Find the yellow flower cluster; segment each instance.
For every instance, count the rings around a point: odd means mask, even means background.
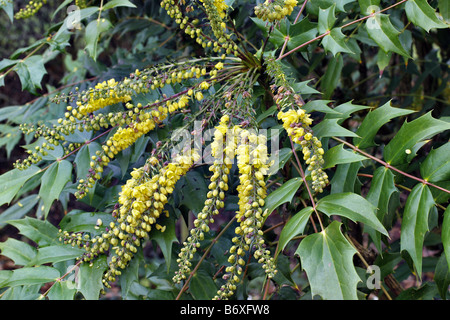
[[[86,180],[81,178],[77,187],[79,191],[75,193],[77,198],[83,198],[93,186],[96,180],[100,179],[100,174],[108,163],[114,159],[117,154],[134,144],[139,138],[152,130],[160,123],[167,118],[168,114],[176,111],[187,106],[189,101],[188,95],[181,95],[177,101],[168,100],[165,104],[146,112],[140,103],[136,108],[132,103],[127,103],[126,107],[131,110],[125,115],[132,120],[124,127],[119,127],[117,131],[110,137],[102,147],[102,152],[97,152],[96,156],[92,156],[89,173]],[[159,101],[154,103],[160,103]]]
[[[47,0],[32,0],[24,7],[26,8],[21,8],[14,16],[15,19],[25,19],[30,17],[36,14],[40,9],[43,5],[47,3]]]
[[[209,169],[213,174],[210,179],[209,190],[207,194],[207,199],[202,210],[197,216],[194,222],[194,228],[190,230],[190,235],[183,244],[178,257],[177,261],[179,269],[175,273],[173,280],[176,284],[182,281],[191,270],[191,262],[197,249],[200,245],[200,241],[204,240],[204,234],[209,231],[209,224],[214,222],[214,216],[218,214],[220,209],[224,208],[224,202],[225,194],[228,190],[228,177],[232,164],[232,160],[234,157],[234,148],[231,146],[226,146],[226,134],[229,118],[228,116],[223,116],[219,124],[216,128],[211,148],[211,153],[215,160]]]
[[[323,189],[329,182],[327,174],[323,171],[322,167],[324,163],[323,155],[324,153],[321,142],[317,137],[313,136],[312,131],[309,126],[311,125],[312,121],[309,116],[303,109],[298,109],[296,110],[292,109],[285,112],[281,111],[278,114],[278,119],[282,120],[283,124],[283,127],[294,142],[302,146],[303,158],[308,166],[307,170],[311,172],[312,183],[312,187],[315,192],[323,192]]]
[[[115,280],[115,276],[120,274],[118,267],[123,269],[131,259],[140,243],[139,239],[147,237],[153,225],[160,231],[164,232],[167,227],[157,224],[158,219],[164,211],[168,214],[164,207],[173,191],[177,181],[188,172],[194,162],[198,161],[199,155],[193,151],[190,155],[179,156],[161,169],[159,173],[150,178],[146,177],[146,173],[142,169],[133,171],[132,176],[122,188],[120,193],[118,202],[120,206],[118,210],[118,217],[116,222],[110,224],[111,243],[115,254],[112,258],[109,264],[109,269],[104,278],[104,284],[108,287],[108,283]]]
[[[139,247],[142,239],[147,237],[153,226],[162,233],[167,228],[157,223],[161,215],[169,212],[164,207],[173,191],[176,183],[191,167],[200,157],[193,149],[189,154],[177,156],[174,160],[165,166],[154,176],[150,177],[147,165],[132,171],[130,179],[122,187],[117,204],[113,212],[113,217],[117,220],[111,223],[101,235],[91,239],[86,234],[84,238],[78,234],[70,235],[66,232],[62,233],[68,243],[85,248],[86,252],[81,259],[88,261],[112,248],[113,254],[109,263],[109,268],[103,279],[103,284],[108,288],[110,282],[114,281],[121,273],[120,269],[125,268]],[[96,225],[102,225],[101,219]]]
[[[270,166],[266,143],[266,137],[262,135],[257,135],[235,125],[234,131],[238,140],[237,155],[240,183],[237,189],[239,197],[239,210],[235,216],[240,225],[235,229],[236,236],[232,240],[234,244],[229,250],[230,254],[228,261],[231,265],[225,268],[226,274],[222,277],[227,281],[218,291],[214,299],[219,300],[227,299],[233,295],[236,289],[236,285],[239,281],[245,264],[244,256],[250,249],[254,250],[254,257],[262,266],[269,278],[273,277],[276,273],[276,269],[274,260],[270,255],[270,251],[265,249],[263,234],[261,229],[268,214],[267,210],[263,211],[265,200],[267,193],[264,177],[267,173]]]
[[[226,15],[226,10],[228,7],[224,0],[201,0],[199,1],[203,3],[206,2],[211,2],[213,6],[214,6],[222,19],[224,19]]]
[[[103,108],[107,106],[121,102],[127,102],[131,100],[131,95],[118,95],[115,89],[118,83],[114,79],[110,79],[110,80],[99,83],[95,86],[95,90],[93,88],[89,94],[89,99],[87,103],[83,104],[79,100],[77,103],[78,108],[78,112],[84,115],[91,113],[99,109]],[[96,98],[95,91],[98,90],[102,92],[100,96]]]
[[[291,14],[297,5],[297,0],[266,0],[264,3],[260,4],[255,7],[255,13],[257,17],[265,21],[273,22],[274,21],[278,21]]]

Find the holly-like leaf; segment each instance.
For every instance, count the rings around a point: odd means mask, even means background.
[[[268,195],[265,200],[265,204],[263,210],[268,210],[269,215],[277,208],[282,204],[287,202],[291,202],[294,196],[301,185],[303,181],[299,178],[294,178],[284,183],[281,187],[280,187]]]
[[[76,165],[77,178],[80,179],[86,179],[86,174],[87,176],[90,166],[90,162],[92,161],[91,157],[96,155],[96,151],[100,151],[102,146],[98,143],[96,142],[92,142],[88,144],[83,146],[78,152],[74,161]]]
[[[398,191],[394,183],[394,175],[391,170],[384,167],[380,167],[374,172],[369,191],[366,196],[366,200],[373,204],[377,208],[376,215],[379,221],[383,223],[385,215],[388,213],[388,208],[389,202],[393,194]],[[368,226],[367,230],[377,248],[377,249],[381,250],[381,234],[377,232]]]
[[[32,93],[36,94],[36,89],[42,89],[41,82],[43,77],[47,72],[44,65],[45,59],[40,55],[35,55],[23,60],[19,61],[14,68],[14,69],[19,76],[22,86],[22,90],[26,90]]]
[[[392,119],[401,116],[407,115],[415,111],[392,107],[390,101],[382,106],[368,113],[364,120],[359,127],[356,133],[359,137],[353,139],[354,145],[361,149],[369,148],[376,145],[374,141],[374,138],[378,131],[381,127]]]
[[[180,205],[185,205],[189,209],[196,213],[198,213],[203,209],[204,203],[208,189],[203,176],[199,172],[195,171],[191,171],[181,178],[178,183],[180,192]]]
[[[436,182],[441,181],[450,180],[450,156],[449,158],[450,150],[450,142],[449,142],[436,149],[432,149],[424,161],[420,166],[420,170],[422,177],[428,181],[432,182]]]
[[[0,8],[4,10],[11,22],[12,23],[14,19],[14,4],[13,0],[4,0],[0,2]]]
[[[325,50],[330,52],[335,56],[340,52],[350,53],[354,52],[347,46],[346,42],[346,38],[344,34],[342,33],[341,28],[333,28],[328,35],[326,35],[323,39],[321,43],[323,46]]]
[[[96,233],[103,230],[106,226],[108,226],[114,219],[110,213],[96,212],[85,212],[81,210],[73,210],[66,214],[59,224],[61,229],[71,232],[85,232]],[[102,220],[102,226],[98,227],[96,226],[98,218]]]
[[[340,80],[342,71],[344,64],[342,55],[338,54],[330,59],[325,73],[320,83],[321,87],[321,91],[323,92],[323,99],[330,99],[334,91],[338,85]]]
[[[320,139],[320,138],[329,137],[358,137],[358,134],[351,131],[339,125],[338,122],[339,119],[325,119],[313,127],[313,131],[316,137]]]
[[[439,20],[434,9],[428,4],[426,0],[408,0],[405,5],[405,11],[409,21],[418,26],[422,28],[428,32],[434,28],[448,28],[448,25],[443,22],[444,21]]]
[[[347,241],[340,229],[341,223],[334,221],[325,229],[321,232],[310,235],[302,240],[296,252],[300,256],[301,264],[307,275],[311,288],[312,297],[318,295],[327,300],[357,300],[357,285],[360,280],[353,264],[353,257],[357,250]]]
[[[357,175],[359,171],[362,166],[362,162],[353,162],[351,163],[341,164],[337,165],[336,170],[330,183],[331,187],[331,194],[338,193],[349,192],[353,192],[357,191],[357,185],[359,182]]]
[[[335,12],[335,4],[332,5],[328,7],[322,8],[319,10],[318,19],[318,30],[320,34],[322,34],[332,29],[336,21]]]
[[[39,196],[35,194],[26,197],[20,200],[12,206],[8,207],[5,211],[0,214],[0,228],[2,227],[10,220],[20,219],[33,209],[36,204],[37,204],[39,200]]]
[[[159,223],[163,224],[165,227],[164,233],[156,228],[152,229],[149,235],[150,239],[156,241],[162,252],[164,256],[167,266],[167,270],[169,270],[171,264],[172,252],[173,243],[178,241],[177,237],[175,233],[175,220],[168,218]]]
[[[24,184],[27,181],[39,172],[40,168],[36,166],[32,166],[24,170],[14,169],[7,172],[0,176],[0,205],[7,203],[9,204],[14,197]]]
[[[327,114],[341,115],[339,113],[339,112],[333,109],[328,106],[329,103],[333,101],[329,100],[325,100],[319,99],[321,100],[312,100],[308,101],[302,108],[306,111],[304,112],[310,113],[314,111],[321,112]]]
[[[41,189],[40,187],[39,196],[42,198],[44,207],[42,211],[43,211],[45,216],[47,215],[54,200],[58,199],[67,182],[71,181],[72,173],[72,165],[68,160],[63,160],[54,162],[45,172],[42,178]]]
[[[4,283],[1,285],[12,287],[24,285],[28,285],[41,284],[55,281],[57,279],[60,277],[60,272],[56,269],[52,267],[46,266],[41,266],[37,267],[26,267],[14,270],[11,276],[6,283]]]
[[[361,161],[369,159],[355,152],[344,149],[343,144],[340,144],[330,149],[325,153],[323,157],[325,162],[324,165],[324,169],[333,167],[339,164],[356,162]]]
[[[203,269],[201,267],[194,275],[191,280],[190,292],[196,300],[210,300],[216,295],[217,291],[217,287],[210,274]]]
[[[399,39],[400,32],[393,26],[388,15],[382,14],[381,13],[367,19],[366,24],[366,28],[369,35],[385,52],[394,52],[407,58],[411,58],[409,54],[402,45]]]
[[[422,268],[422,251],[425,234],[428,230],[428,217],[431,209],[435,203],[429,188],[424,184],[417,184],[412,190],[409,195],[404,209],[401,230],[401,236],[400,240],[401,246],[401,252],[406,251],[411,258],[415,268],[417,277],[421,278]]]
[[[113,26],[109,20],[102,18],[100,19],[91,21],[87,26],[85,35],[86,41],[86,48],[90,55],[92,59],[96,60],[97,56],[98,46],[97,46],[100,35],[104,32],[113,27]]]
[[[289,31],[289,40],[287,44],[288,50],[291,50],[303,44],[317,36],[318,31],[317,27],[317,23],[312,23],[309,18],[305,18],[295,24],[290,26]],[[307,50],[307,46],[300,49],[299,51],[303,51]],[[286,19],[287,22],[290,21]]]
[[[311,214],[314,211],[312,207],[306,207],[296,214],[291,218],[289,220],[283,228],[281,232],[278,245],[275,254],[275,259],[280,252],[284,249],[288,242],[292,240],[296,236],[303,233],[308,221]]]
[[[432,118],[431,111],[426,114],[410,122],[405,122],[395,136],[386,146],[384,150],[384,157],[387,162],[392,165],[399,165],[410,161],[417,150],[413,150],[416,145],[433,136],[445,130],[450,130],[450,123],[438,119]]]
[[[73,259],[82,255],[86,250],[74,247],[67,245],[61,245],[57,245],[47,246],[39,249],[36,255],[33,260],[29,262],[29,265],[40,265],[48,263],[54,263],[68,260]]]
[[[107,268],[106,256],[103,255],[94,260],[92,264],[83,263],[80,267],[78,275],[79,287],[79,291],[82,293],[86,300],[98,300],[100,292],[103,287],[102,278],[104,272]]]
[[[337,124],[341,124],[348,118],[349,118],[352,113],[363,110],[369,108],[368,106],[360,105],[356,105],[351,102],[353,101],[349,101],[335,107],[332,111],[338,112],[335,114],[327,113],[325,117],[325,119],[332,119],[337,118],[338,120]]]
[[[355,222],[360,222],[365,224],[385,235],[388,236],[388,233],[375,214],[376,207],[360,195],[350,192],[346,193],[337,193],[326,196],[319,200],[316,207],[318,210],[329,216],[338,215],[349,219]]]
[[[379,69],[380,78],[383,73],[384,69],[388,66],[391,59],[392,53],[393,52],[387,52],[387,53],[380,49],[378,50],[377,59],[377,65]]]
[[[50,301],[51,300],[73,300],[74,296],[76,292],[77,291],[72,282],[68,281],[56,281],[51,288],[51,289],[47,295]]]
[[[0,242],[0,251],[1,255],[9,258],[14,261],[15,265],[20,266],[26,266],[29,262],[33,260],[36,255],[36,249],[28,244],[22,241],[17,240],[13,238],[9,238],[4,242]]]
[[[450,270],[449,266],[445,257],[445,255],[441,255],[436,265],[436,267],[434,275],[434,280],[438,288],[439,293],[442,299],[446,301],[449,290],[450,280]]]
[[[19,229],[20,234],[25,236],[31,240],[35,242],[41,247],[58,243],[58,229],[46,220],[42,220],[26,217],[21,219],[8,221],[8,223]]]

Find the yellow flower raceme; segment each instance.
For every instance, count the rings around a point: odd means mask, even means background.
[[[274,276],[276,272],[275,264],[273,259],[270,255],[270,251],[264,248],[264,244],[263,233],[261,229],[268,212],[262,209],[265,204],[265,200],[267,193],[264,178],[268,171],[270,165],[267,153],[266,138],[260,134],[260,136],[238,127],[234,127],[238,140],[237,155],[240,183],[237,188],[239,199],[239,210],[236,214],[236,219],[240,225],[234,230],[237,236],[232,239],[234,245],[229,249],[230,254],[228,261],[231,265],[225,269],[226,273],[224,277],[227,281],[220,289],[214,299],[227,299],[233,295],[235,291],[245,264],[243,257],[251,248],[254,249],[254,257],[263,267],[267,274],[270,278]]]
[[[210,0],[222,19],[224,19],[226,14],[225,13],[225,12],[228,7],[224,0]],[[207,0],[201,0],[199,1],[203,3],[206,1],[209,1]]]
[[[310,128],[312,121],[309,116],[303,109],[291,109],[285,112],[281,111],[278,114],[278,119],[282,120],[283,124],[283,127],[291,138],[293,142],[302,146],[303,158],[308,166],[308,170],[311,172],[312,184],[312,188],[317,192],[323,192],[323,188],[329,183],[327,174],[323,171],[322,167],[324,163],[323,157],[324,151],[320,140],[313,136],[312,131]]]
[[[273,22],[274,21],[278,21],[291,14],[297,5],[297,0],[266,0],[265,2],[255,7],[255,13],[257,17],[265,21]]]
[[[129,102],[126,107],[130,109],[129,116],[134,120],[124,127],[119,127],[117,131],[106,142],[102,147],[102,152],[98,152],[96,156],[93,156],[90,166],[90,171],[86,180],[80,183],[77,188],[80,190],[75,194],[79,199],[85,196],[89,190],[100,177],[100,174],[108,163],[114,159],[117,154],[134,144],[140,137],[146,134],[155,128],[157,124],[161,123],[169,114],[178,110],[184,108],[188,105],[189,99],[188,95],[183,95],[176,101],[169,100],[165,104],[146,112],[141,108],[136,108]]]
[[[110,250],[112,254],[109,264],[109,268],[103,279],[103,284],[108,288],[110,282],[114,281],[121,273],[120,269],[125,268],[136,252],[141,243],[142,239],[147,237],[153,226],[161,232],[165,232],[166,226],[160,225],[158,221],[162,214],[169,212],[164,207],[173,191],[178,180],[187,173],[195,161],[199,160],[199,156],[194,150],[190,154],[179,156],[165,166],[155,175],[150,178],[147,166],[135,169],[131,173],[131,177],[122,187],[117,204],[113,212],[114,222],[111,222],[104,233],[92,239],[88,236],[81,238],[79,234],[73,235],[63,233],[64,237],[69,239],[69,243],[85,248],[86,252],[81,259],[85,261],[90,261],[99,255]],[[101,221],[96,225],[102,225]]]
[[[77,103],[79,111],[82,115],[85,115],[110,105],[115,104],[121,102],[127,102],[131,100],[131,96],[127,94],[125,95],[118,95],[115,89],[118,83],[114,79],[110,79],[110,80],[99,83],[94,87],[102,92],[100,97],[95,97],[93,89],[89,94],[89,99],[87,103],[83,105],[79,100]]]
[[[223,116],[219,124],[216,128],[213,142],[211,148],[211,153],[215,160],[209,169],[213,174],[210,179],[209,190],[207,194],[207,199],[201,212],[197,215],[197,219],[194,222],[194,228],[190,230],[190,235],[183,244],[183,248],[181,248],[177,262],[179,268],[172,280],[177,283],[186,278],[186,276],[191,270],[191,261],[197,249],[200,245],[200,241],[204,240],[204,234],[209,231],[209,224],[214,222],[214,216],[218,214],[220,209],[224,208],[224,203],[225,193],[228,189],[228,177],[232,164],[232,159],[234,156],[234,148],[232,154],[225,144],[229,116]]]

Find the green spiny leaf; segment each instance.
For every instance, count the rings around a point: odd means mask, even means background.
[[[28,264],[29,262],[33,260],[36,255],[36,249],[28,244],[22,241],[17,240],[12,238],[8,238],[5,242],[0,242],[0,247],[1,255],[9,258],[14,261],[15,265],[19,266],[23,266]]]
[[[395,136],[386,146],[384,150],[384,157],[387,162],[392,165],[398,165],[410,161],[415,154],[412,151],[415,145],[445,130],[450,130],[450,123],[433,118],[430,112],[410,122],[405,122]]]
[[[366,28],[370,37],[386,52],[390,52],[391,51],[399,54],[407,58],[411,58],[409,54],[403,47],[399,39],[400,32],[396,30],[392,24],[388,15],[382,14],[381,13],[367,19],[366,24]]]
[[[341,78],[341,75],[344,64],[342,55],[338,54],[331,58],[328,65],[325,73],[321,80],[320,86],[323,93],[323,99],[327,99],[331,98],[334,91],[338,85]]]
[[[39,172],[40,168],[36,166],[32,166],[25,170],[14,169],[7,172],[0,176],[0,206],[6,203],[10,203],[11,201],[26,181],[27,181]]]
[[[338,124],[342,124],[347,118],[349,118],[352,113],[363,110],[369,108],[368,106],[358,105],[353,104],[351,100],[348,102],[344,103],[337,106],[333,109],[331,109],[338,113],[334,114],[328,113],[325,115],[325,119],[331,119],[338,118]]]
[[[16,286],[26,285],[41,284],[55,281],[56,279],[60,277],[60,272],[56,269],[52,267],[46,266],[39,266],[37,267],[26,267],[14,270],[11,277],[9,279],[3,286],[15,287]]]
[[[388,208],[389,202],[393,194],[399,190],[395,186],[393,173],[388,169],[384,167],[379,167],[374,173],[369,191],[366,196],[366,200],[373,204],[377,209],[376,215],[379,221],[383,223],[385,215],[388,213]],[[380,233],[376,232],[372,228],[368,227],[367,230],[377,248],[377,249],[381,250],[381,238]]]
[[[58,229],[50,223],[50,222],[28,217],[26,217],[21,219],[8,221],[8,223],[19,229],[19,233],[34,241],[41,247],[58,243]]]
[[[322,34],[332,29],[336,21],[335,12],[335,4],[325,8],[321,8],[319,11],[318,18],[318,30],[320,34]]]
[[[326,229],[321,232],[310,235],[302,240],[296,252],[300,256],[301,264],[307,275],[311,288],[312,296],[318,295],[327,300],[357,300],[357,284],[360,280],[353,264],[353,257],[356,252],[356,250],[347,240],[340,231],[341,222],[333,221]]]
[[[73,259],[82,255],[85,251],[84,249],[76,248],[69,245],[65,245],[59,244],[61,245],[53,245],[44,247],[39,249],[34,259],[30,261],[29,266],[34,265],[40,265],[48,263],[54,263]]]
[[[318,210],[329,216],[333,215],[337,215],[348,218],[355,222],[360,222],[373,228],[388,237],[388,233],[377,217],[375,212],[376,208],[375,206],[361,196],[351,192],[346,193],[337,193],[326,196],[319,200],[316,207]]]
[[[357,153],[344,149],[343,144],[340,144],[328,150],[324,155],[324,169],[333,167],[339,164],[361,161],[369,159]]]
[[[63,160],[54,162],[45,172],[42,178],[41,189],[40,187],[39,196],[42,198],[44,207],[43,211],[45,215],[47,215],[54,200],[58,199],[60,194],[67,182],[71,181],[72,173],[72,165],[68,160]]]
[[[422,251],[425,234],[428,230],[428,218],[430,210],[434,205],[434,201],[431,193],[428,187],[423,184],[417,184],[412,190],[409,195],[404,210],[401,231],[401,236],[400,240],[401,246],[401,251],[406,251],[411,258],[414,264],[417,276],[421,279],[422,265]]]
[[[334,28],[332,29],[331,29],[330,33],[324,37],[321,43],[323,46],[325,50],[330,52],[335,56],[340,52],[350,53],[354,52],[347,46],[346,42],[346,38],[344,34],[342,33],[341,28]]]
[[[420,166],[420,170],[422,177],[428,181],[432,182],[436,182],[441,181],[450,180],[450,156],[449,158],[450,150],[450,142],[448,142],[437,149],[432,149],[426,158]]]
[[[422,28],[428,32],[434,28],[448,28],[449,26],[437,18],[435,10],[428,4],[426,0],[408,0],[405,5],[405,10],[409,21],[418,26]]]
[[[284,249],[288,242],[292,240],[296,236],[303,233],[310,216],[313,211],[313,207],[306,207],[289,219],[285,226],[283,228],[280,235],[279,242],[277,247],[277,251],[275,253],[275,259],[280,252]]]
[[[135,5],[131,2],[128,0],[113,0],[108,2],[103,6],[103,10],[106,10],[117,7],[127,7],[136,8],[136,5]]]
[[[113,27],[110,21],[102,18],[98,20],[94,20],[89,23],[86,28],[86,48],[90,55],[92,59],[96,60],[98,51],[98,41],[101,34],[102,33]]]
[[[53,285],[47,296],[48,296],[49,300],[73,300],[74,296],[76,292],[77,291],[72,282],[68,281],[58,281],[53,284]]]
[[[267,209],[269,213],[269,215],[277,208],[282,204],[287,202],[291,202],[295,194],[301,185],[303,181],[299,178],[294,178],[284,183],[281,187],[280,187],[274,191],[269,194],[265,200],[265,204],[263,210],[263,211]]]
[[[306,111],[304,112],[310,113],[314,111],[320,112],[328,114],[332,114],[339,115],[339,112],[331,108],[327,105],[329,103],[333,101],[329,100],[309,100],[302,108]]]
[[[318,138],[331,137],[358,137],[358,134],[351,131],[339,125],[338,122],[339,119],[325,119],[315,126],[313,128],[314,135]]]
[[[392,119],[397,117],[406,115],[414,112],[415,111],[391,107],[391,103],[390,101],[382,106],[374,110],[369,112],[360,126],[356,132],[359,137],[353,139],[354,145],[361,149],[369,148],[376,145],[373,140],[376,134],[381,127]]]
[[[107,269],[107,265],[106,256],[101,256],[95,260],[92,264],[83,263],[80,267],[78,276],[79,284],[79,291],[82,293],[86,300],[98,300],[100,292],[103,287],[102,279],[104,271]]]

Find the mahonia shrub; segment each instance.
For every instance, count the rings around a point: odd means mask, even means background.
[[[5,103],[0,112],[1,143],[8,166],[0,177],[0,226],[2,230],[1,255],[14,266],[0,269],[0,299],[93,299],[119,297],[123,299],[276,299],[447,299],[450,280],[450,195],[448,54],[445,50],[449,19],[445,1],[403,0],[393,3],[386,1],[271,0],[261,1],[216,0],[88,1],[63,1],[48,19],[58,20],[34,45],[18,49],[0,62],[0,85],[5,89],[19,80],[23,91],[31,94],[23,104]],[[17,9],[11,0],[1,0],[0,6],[13,24],[39,14],[46,1],[30,1]]]

